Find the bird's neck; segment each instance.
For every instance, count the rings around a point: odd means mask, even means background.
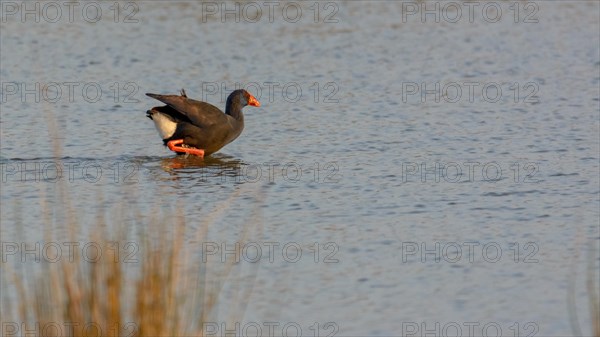
[[[242,110],[243,106],[240,104],[236,102],[232,102],[228,99],[226,106],[225,113],[231,116],[235,119],[239,121],[243,121],[243,117]]]

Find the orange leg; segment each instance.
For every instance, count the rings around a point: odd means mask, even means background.
[[[175,140],[172,140],[167,143],[167,147],[172,151],[176,152],[192,154],[202,158],[204,157],[205,150],[193,148],[188,148],[179,146],[177,145],[183,144],[183,139],[179,139]]]

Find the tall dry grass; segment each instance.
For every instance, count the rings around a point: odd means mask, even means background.
[[[214,318],[214,310],[221,302],[221,290],[229,279],[241,279],[233,274],[241,272],[241,266],[231,259],[206,263],[200,259],[200,246],[186,244],[191,232],[183,212],[179,210],[173,214],[151,215],[149,224],[129,235],[112,220],[98,216],[94,228],[87,241],[102,247],[102,256],[96,260],[94,255],[83,257],[80,249],[74,249],[72,262],[66,256],[56,263],[46,262],[10,265],[5,263],[2,275],[3,291],[14,289],[14,294],[3,294],[4,313],[2,319],[2,334],[8,336],[154,336],[203,336],[206,322]],[[214,219],[227,211],[228,205],[240,194],[239,190],[208,215],[195,230],[193,242],[203,242]],[[245,282],[234,303],[224,303],[239,309],[242,316],[251,293],[253,277],[244,277]],[[250,224],[259,224],[256,211],[248,220],[248,224],[240,235],[240,242],[247,241],[252,232],[259,228]],[[69,240],[77,243],[76,233],[81,228],[77,225],[70,229]],[[129,249],[124,249],[125,243],[130,244]],[[243,318],[239,316],[235,320],[239,322]]]
[[[586,281],[586,285],[588,294],[590,310],[590,314],[592,323],[592,330],[595,337],[600,337],[600,299],[598,296],[598,281],[594,272],[594,258],[591,254],[588,258],[588,268]]]
[[[591,240],[587,245],[586,249],[587,253],[587,267],[585,271],[585,286],[587,295],[587,299],[589,307],[588,312],[590,320],[589,327],[587,321],[584,325],[584,329],[591,329],[592,336],[596,337],[600,337],[600,299],[598,295],[598,282],[595,263],[599,259],[598,252],[594,244]],[[568,316],[572,331],[574,336],[584,336],[583,330],[579,320],[579,314],[577,308],[576,294],[578,283],[578,273],[577,266],[579,266],[580,254],[580,248],[586,246],[583,244],[584,238],[580,230],[576,237],[576,249],[572,259],[571,267],[569,271],[569,289],[567,293],[567,298]]]

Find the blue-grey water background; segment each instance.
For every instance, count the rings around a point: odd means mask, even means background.
[[[221,19],[221,9],[192,2],[136,1],[135,5],[122,1],[118,18],[108,4],[102,4],[102,17],[96,23],[86,22],[77,6],[72,22],[67,16],[67,7],[57,21],[3,13],[0,36],[2,96],[0,121],[2,177],[1,233],[3,242],[42,241],[47,228],[60,237],[68,221],[59,186],[63,185],[85,231],[94,228],[97,214],[123,213],[123,225],[134,231],[146,225],[154,211],[179,212],[187,217],[190,232],[212,213],[209,241],[234,245],[244,226],[253,226],[252,242],[299,243],[304,256],[294,264],[276,252],[272,263],[264,251],[254,277],[239,280],[236,286],[252,290],[241,322],[298,322],[307,336],[313,323],[336,322],[341,336],[400,335],[411,324],[458,323],[467,334],[466,322],[497,323],[507,335],[532,333],[543,336],[571,336],[568,301],[570,282],[575,282],[575,308],[584,332],[590,334],[589,295],[584,283],[587,271],[598,277],[599,208],[600,3],[593,1],[495,2],[503,13],[496,19],[494,7],[475,6],[471,21],[466,4],[437,3],[441,17],[421,16],[422,4],[435,11],[436,2],[412,3],[369,1],[303,3],[303,13],[296,19],[297,6],[279,1],[272,16],[262,2],[244,3],[238,23],[233,13]],[[249,88],[263,104],[260,108],[245,107],[246,127],[240,138],[206,161],[177,158],[164,147],[145,111],[158,103],[142,93],[176,93],[184,87],[190,97],[206,100],[222,108],[226,96],[238,83]],[[437,263],[433,253],[409,255],[407,249],[436,249],[447,254]],[[192,233],[185,245],[201,247]],[[57,166],[62,172],[62,184],[54,181]],[[217,315],[224,321],[228,310],[224,304]],[[457,245],[462,247],[462,257],[452,253]],[[42,213],[51,212],[51,224]],[[315,259],[314,243],[321,248]],[[502,249],[496,262],[495,248]]]

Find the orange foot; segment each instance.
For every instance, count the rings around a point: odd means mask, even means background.
[[[172,140],[167,143],[167,147],[171,150],[175,152],[192,154],[202,158],[204,157],[205,150],[199,149],[187,147],[178,146],[179,144],[183,144],[183,139],[178,139],[176,140]]]

